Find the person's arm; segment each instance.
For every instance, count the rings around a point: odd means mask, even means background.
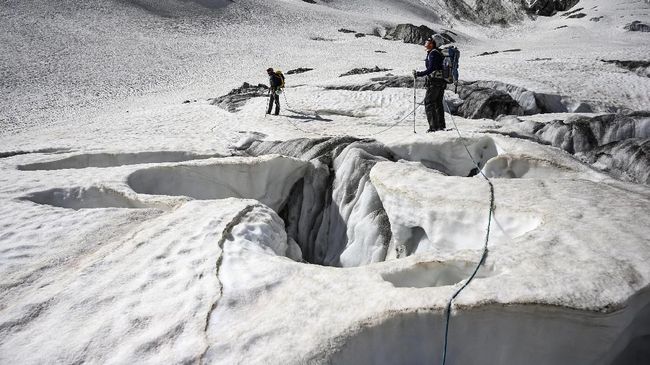
[[[427,60],[426,65],[427,63],[427,69],[424,71],[420,71],[416,72],[416,76],[419,77],[426,76],[430,74],[434,71],[433,66],[433,55],[436,51],[431,51],[427,56]]]

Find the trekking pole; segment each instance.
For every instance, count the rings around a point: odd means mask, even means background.
[[[416,126],[416,76],[414,72],[413,77],[413,102],[414,100],[413,107],[413,133],[416,133],[415,124]]]

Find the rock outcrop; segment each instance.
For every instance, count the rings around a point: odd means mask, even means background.
[[[564,11],[568,10],[577,4],[580,0],[535,0],[529,5],[524,5],[526,9],[529,13],[544,16],[551,16],[555,14],[559,11]]]
[[[390,71],[393,69],[382,68],[378,68],[380,67],[376,66],[373,68],[355,68],[347,72],[340,75],[338,76],[341,77],[362,74],[371,73],[382,72],[386,71]]]
[[[634,72],[640,76],[650,77],[650,61],[630,60],[601,60],[602,62],[609,63],[613,64],[617,66],[628,70]]]
[[[640,21],[633,21],[632,23],[628,24],[624,27],[625,30],[632,31],[646,32],[650,32],[650,26]]]
[[[368,91],[366,90],[377,91],[381,91],[388,87],[396,87],[413,88],[413,77],[403,76],[382,76],[380,77],[375,77],[370,79],[370,81],[362,84],[355,84],[353,85],[349,84],[337,86],[327,86],[326,89],[331,90]],[[418,88],[424,87],[424,79],[418,79],[416,84]]]
[[[472,2],[468,2],[460,0],[445,0],[445,5],[455,18],[460,19],[464,19],[481,24],[499,24],[506,25],[512,22],[521,20],[524,10],[519,2],[507,0],[477,0]]]
[[[412,24],[399,24],[394,28],[387,31],[383,39],[394,40],[401,40],[405,43],[409,43],[423,45],[427,39],[436,34],[440,34],[445,41],[445,44],[455,42],[454,38],[446,32],[439,33],[431,29],[424,25],[416,26]]]
[[[209,99],[212,105],[216,105],[230,112],[236,112],[250,99],[254,97],[262,97],[268,95],[269,88],[263,84],[259,84],[255,86],[245,82],[240,88],[233,89],[227,94],[213,99]]]
[[[306,72],[311,71],[314,69],[312,68],[301,68],[294,69],[287,71],[287,74],[297,74]]]
[[[507,25],[522,19],[521,8],[517,2],[500,0],[475,0],[475,11],[479,22],[485,24],[494,24]]]

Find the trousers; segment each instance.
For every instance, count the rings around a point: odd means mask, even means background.
[[[279,95],[273,91],[271,91],[269,99],[269,103],[267,111],[267,114],[271,114],[272,108],[273,108],[273,104],[275,104],[275,115],[278,115],[280,110],[280,104]]]
[[[429,131],[443,130],[446,128],[443,103],[444,91],[446,88],[446,83],[431,83],[427,86],[424,103],[427,119],[429,126]]]

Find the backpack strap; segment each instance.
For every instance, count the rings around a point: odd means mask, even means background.
[[[442,80],[443,78],[443,70],[434,70],[428,77],[431,79],[438,79]],[[444,59],[445,57],[441,50],[438,48],[434,48],[433,51],[437,52],[442,58],[444,63]],[[444,68],[444,64],[443,62],[443,66]]]

